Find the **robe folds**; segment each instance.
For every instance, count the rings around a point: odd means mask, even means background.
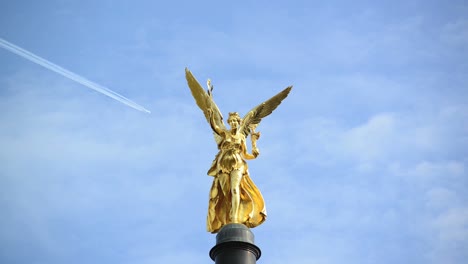
[[[210,193],[214,192],[218,195],[213,199],[209,199],[209,207],[207,221],[207,232],[216,233],[225,225],[231,223],[230,219],[231,201],[232,198],[230,182],[228,174],[217,174],[214,178]],[[266,220],[266,209],[264,200],[259,190],[251,179],[248,172],[242,176],[240,184],[239,223],[243,224],[250,228],[256,227]]]

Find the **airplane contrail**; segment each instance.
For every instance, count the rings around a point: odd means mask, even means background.
[[[107,88],[78,75],[55,64],[28,51],[9,42],[1,38],[0,39],[0,46],[11,52],[16,54],[26,59],[44,67],[76,82],[80,83],[85,86],[110,97],[137,110],[148,113],[150,113],[150,111],[141,106],[127,98]]]

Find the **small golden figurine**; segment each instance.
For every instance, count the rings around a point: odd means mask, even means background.
[[[259,190],[250,178],[246,160],[254,159],[260,154],[255,142],[260,138],[260,133],[255,131],[256,126],[260,123],[261,119],[269,115],[287,96],[292,88],[291,85],[273,97],[254,108],[241,119],[237,112],[230,113],[227,121],[231,128],[230,131],[225,127],[221,113],[214,101],[212,95],[213,87],[208,79],[208,91],[204,90],[189,70],[185,68],[186,79],[197,104],[203,112],[213,131],[219,151],[214,160],[207,174],[214,177],[209,197],[209,204],[207,222],[207,231],[216,233],[225,225],[231,223],[240,223],[252,228],[258,226],[266,220],[266,210],[264,200]],[[251,154],[247,152],[246,138],[251,135],[252,150]]]

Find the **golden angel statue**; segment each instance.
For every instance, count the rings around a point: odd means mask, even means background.
[[[242,118],[235,112],[230,112],[227,121],[232,129],[227,129],[224,124],[222,115],[214,101],[212,95],[213,87],[209,79],[207,83],[209,89],[205,91],[189,70],[185,68],[188,85],[197,104],[203,112],[212,129],[219,150],[207,174],[214,177],[210,192],[207,222],[207,230],[215,234],[225,225],[231,223],[239,223],[251,227],[256,227],[266,220],[266,210],[264,200],[259,190],[253,182],[250,177],[246,160],[254,159],[260,154],[255,142],[260,138],[260,133],[255,131],[256,127],[264,117],[268,116],[287,96],[292,88],[291,85],[270,99],[255,107]],[[252,153],[247,152],[246,138],[251,135]]]

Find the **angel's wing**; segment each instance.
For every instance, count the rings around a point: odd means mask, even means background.
[[[202,110],[209,124],[210,122],[210,118],[208,109],[211,109],[214,119],[216,125],[221,129],[225,130],[226,128],[223,122],[223,118],[219,109],[215,103],[212,96],[212,87],[209,83],[209,89],[207,93],[202,87],[192,74],[188,68],[185,68],[186,77],[188,85],[195,100],[200,109]],[[218,146],[221,141],[221,137],[213,131]]]
[[[240,130],[247,137],[251,133],[251,129],[253,129],[259,124],[262,119],[272,113],[281,103],[288,95],[292,88],[292,86],[289,86],[279,93],[268,100],[257,106],[247,113],[243,119]]]

